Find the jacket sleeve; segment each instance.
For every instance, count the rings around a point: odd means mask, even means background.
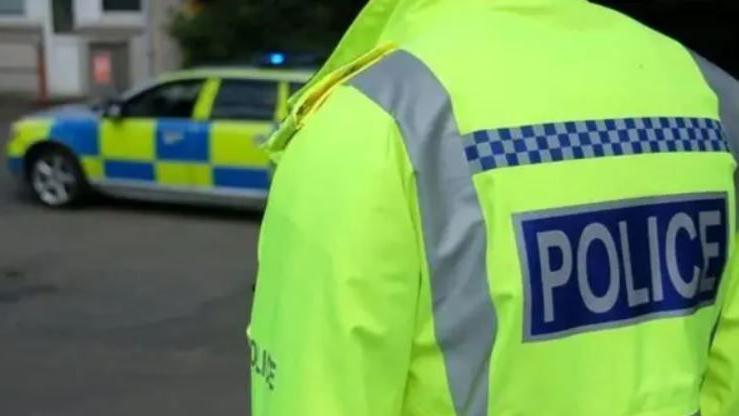
[[[726,275],[729,279],[726,285],[723,303],[709,357],[708,368],[704,382],[702,393],[702,416],[734,416],[739,415],[739,170],[736,170],[734,179],[735,189],[734,209],[737,213],[735,223],[734,254],[730,258]],[[729,130],[729,139],[732,143],[732,147],[735,160],[739,161],[739,137],[736,130]],[[739,110],[736,117],[739,121]]]
[[[400,413],[409,364],[420,278],[419,247],[415,223],[416,213],[412,169],[394,121],[361,93],[349,87],[339,87],[292,140],[277,169],[261,233],[257,287],[249,331],[252,354],[252,416],[319,416],[392,416]]]
[[[735,250],[735,254],[730,261],[728,275],[730,279],[726,288],[726,293],[709,356],[708,367],[702,390],[701,404],[702,416],[732,416],[739,415],[739,250]],[[736,238],[739,245],[739,233]]]
[[[730,254],[722,290],[722,301],[715,333],[709,354],[707,370],[701,392],[701,416],[732,416],[739,415],[739,228],[735,219],[733,255]],[[718,101],[720,115],[734,160],[739,162],[739,83],[722,69],[697,54],[692,53],[706,81],[716,94]],[[733,205],[735,213],[739,213],[737,202],[739,191],[739,171],[734,171],[734,182],[735,188]]]

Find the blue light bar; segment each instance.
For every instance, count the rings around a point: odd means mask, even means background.
[[[280,53],[271,53],[269,56],[269,61],[271,65],[279,66],[284,64],[286,60],[286,56],[284,54]]]

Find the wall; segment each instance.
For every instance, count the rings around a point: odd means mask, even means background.
[[[47,45],[47,76],[50,95],[56,98],[71,98],[78,97],[86,93],[86,87],[84,82],[86,71],[83,65],[83,50],[85,46],[84,41],[77,36],[71,35],[55,35],[48,38]]]
[[[5,40],[0,40],[0,92],[5,93],[25,95],[35,95],[38,89],[37,58],[37,50],[35,44],[21,40],[17,41],[7,39]]]
[[[148,81],[152,78],[151,67],[150,63],[151,61],[147,36],[143,34],[134,37],[130,39],[129,44],[130,57],[129,59],[130,65],[129,72],[131,79],[131,83],[130,87],[134,87]]]
[[[42,24],[48,10],[48,2],[36,0],[26,0],[24,14],[19,16],[7,15],[0,15],[0,26],[5,27],[17,25],[24,26],[38,26]]]
[[[15,16],[5,15],[0,15],[0,93],[36,96],[39,90],[39,73],[38,69],[39,53],[43,38],[43,27],[49,2],[34,0],[27,0],[23,14]]]
[[[34,0],[26,0],[25,9],[27,18],[40,24],[43,23],[46,17],[49,10],[49,2]]]
[[[75,12],[75,32],[82,41],[82,48],[79,56],[81,65],[79,69],[80,85],[83,95],[93,92],[90,77],[90,45],[103,43],[112,44],[124,44],[128,49],[128,61],[129,68],[125,72],[128,76],[128,85],[135,85],[149,78],[149,60],[146,36],[146,19],[145,8],[139,12],[105,12],[102,7],[102,0],[74,0]],[[148,3],[144,0],[142,8]]]
[[[157,0],[148,2],[148,16],[151,41],[151,59],[152,57],[151,71],[154,75],[158,75],[170,71],[176,70],[181,68],[182,56],[178,45],[168,33],[167,27],[175,10],[183,6],[185,0]]]
[[[93,26],[117,26],[140,27],[144,27],[144,12],[104,12],[102,8],[102,0],[74,0],[76,26],[80,27]],[[152,0],[155,2],[160,0]]]
[[[25,15],[12,17],[0,16],[0,93],[11,92],[37,96],[40,92],[39,53],[43,49],[43,58],[46,63],[45,77],[49,95],[54,99],[76,98],[87,95],[90,91],[89,47],[91,43],[124,43],[129,47],[128,72],[131,86],[139,85],[158,75],[180,68],[181,56],[177,44],[168,34],[167,27],[173,11],[183,5],[184,0],[143,0],[141,12],[102,12],[102,0],[73,0],[75,25],[73,33],[54,33],[52,23],[51,0],[26,0]]]

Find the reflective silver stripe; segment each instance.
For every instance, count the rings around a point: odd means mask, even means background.
[[[485,256],[487,243],[481,208],[463,150],[463,140],[454,116],[449,95],[440,82],[425,64],[409,53],[400,51],[390,55],[352,80],[350,84],[363,93],[396,119],[416,174],[427,259],[430,270],[436,337],[445,359],[447,376],[457,414],[468,416],[487,416],[490,360],[495,337],[497,321],[488,285]]]
[[[730,148],[734,156],[735,160],[739,163],[739,82],[720,68],[696,53],[691,52],[702,72],[707,82],[718,96],[720,108],[720,115],[722,123],[726,129]],[[735,173],[735,185],[737,198],[739,198],[739,169]],[[737,204],[737,218],[739,218],[739,204]],[[737,221],[736,228],[739,232],[739,221]]]

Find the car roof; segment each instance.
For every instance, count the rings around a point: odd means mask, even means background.
[[[232,67],[204,67],[173,72],[165,74],[159,78],[159,81],[168,81],[198,78],[226,78],[250,80],[260,80],[283,81],[303,83],[307,82],[313,75],[314,70],[286,69],[272,69],[241,67],[236,68]]]

